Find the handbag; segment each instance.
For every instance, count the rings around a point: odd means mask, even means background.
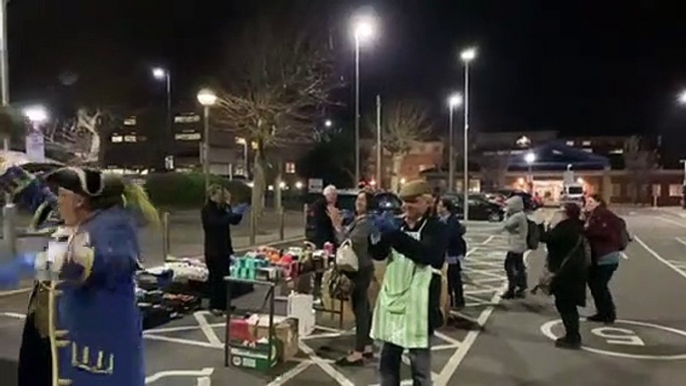
[[[343,301],[349,300],[355,287],[351,279],[342,272],[335,266],[330,268],[324,274],[323,281],[325,284],[325,295],[332,299]]]
[[[532,291],[533,294],[537,293],[539,290],[546,295],[550,296],[552,293],[552,282],[558,274],[551,272],[546,264],[540,276],[537,284]],[[580,236],[577,242],[573,248],[568,253],[563,260],[557,272],[559,273],[562,269],[568,262],[576,251],[582,245],[584,238],[583,236]]]
[[[354,250],[352,246],[351,240],[347,239],[341,244],[337,250],[336,255],[335,263],[337,267],[340,271],[347,272],[357,272],[359,269],[359,259]]]

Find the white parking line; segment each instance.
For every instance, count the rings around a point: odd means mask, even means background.
[[[686,246],[686,241],[679,237],[675,237],[675,240],[681,244],[685,246]]]
[[[635,240],[652,255],[658,260],[670,268],[678,274],[686,279],[686,272],[678,268],[676,265],[660,256],[658,253],[651,248],[637,236],[634,236],[634,240]]]
[[[683,228],[686,228],[686,224],[679,222],[678,221],[662,217],[663,216],[656,216],[654,217],[665,222],[673,224]]]

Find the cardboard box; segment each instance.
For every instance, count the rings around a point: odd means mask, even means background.
[[[243,345],[237,342],[233,342],[230,348],[231,356],[231,362],[232,366],[236,367],[252,369],[263,371],[267,370],[275,366],[278,362],[279,343],[277,339],[272,341],[271,349],[267,341],[260,341]],[[271,360],[268,359],[271,352]]]
[[[299,349],[299,328],[297,319],[280,316],[274,316],[273,324],[273,331],[274,337],[273,341],[278,341],[279,350],[278,353],[278,360],[282,362],[290,361],[297,353]],[[269,315],[253,315],[249,320],[250,325],[254,327],[254,336],[259,340],[268,340],[269,334]]]

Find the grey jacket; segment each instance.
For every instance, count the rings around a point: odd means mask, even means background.
[[[523,253],[528,250],[527,243],[527,237],[528,231],[527,216],[524,210],[524,206],[521,197],[517,196],[513,196],[506,201],[507,215],[503,228],[508,234],[508,251],[516,253]]]
[[[360,217],[355,218],[351,224],[343,229],[341,232],[336,232],[336,237],[339,244],[348,239],[351,241],[353,250],[359,259],[359,270],[373,268],[374,264],[368,249],[369,245],[369,238],[373,230],[374,225],[370,216],[365,215]]]

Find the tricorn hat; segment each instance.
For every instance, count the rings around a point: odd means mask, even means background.
[[[48,184],[65,189],[82,196],[94,198],[102,195],[105,185],[104,179],[101,172],[93,169],[80,168],[76,167],[66,167],[54,171],[48,174],[45,179]]]

